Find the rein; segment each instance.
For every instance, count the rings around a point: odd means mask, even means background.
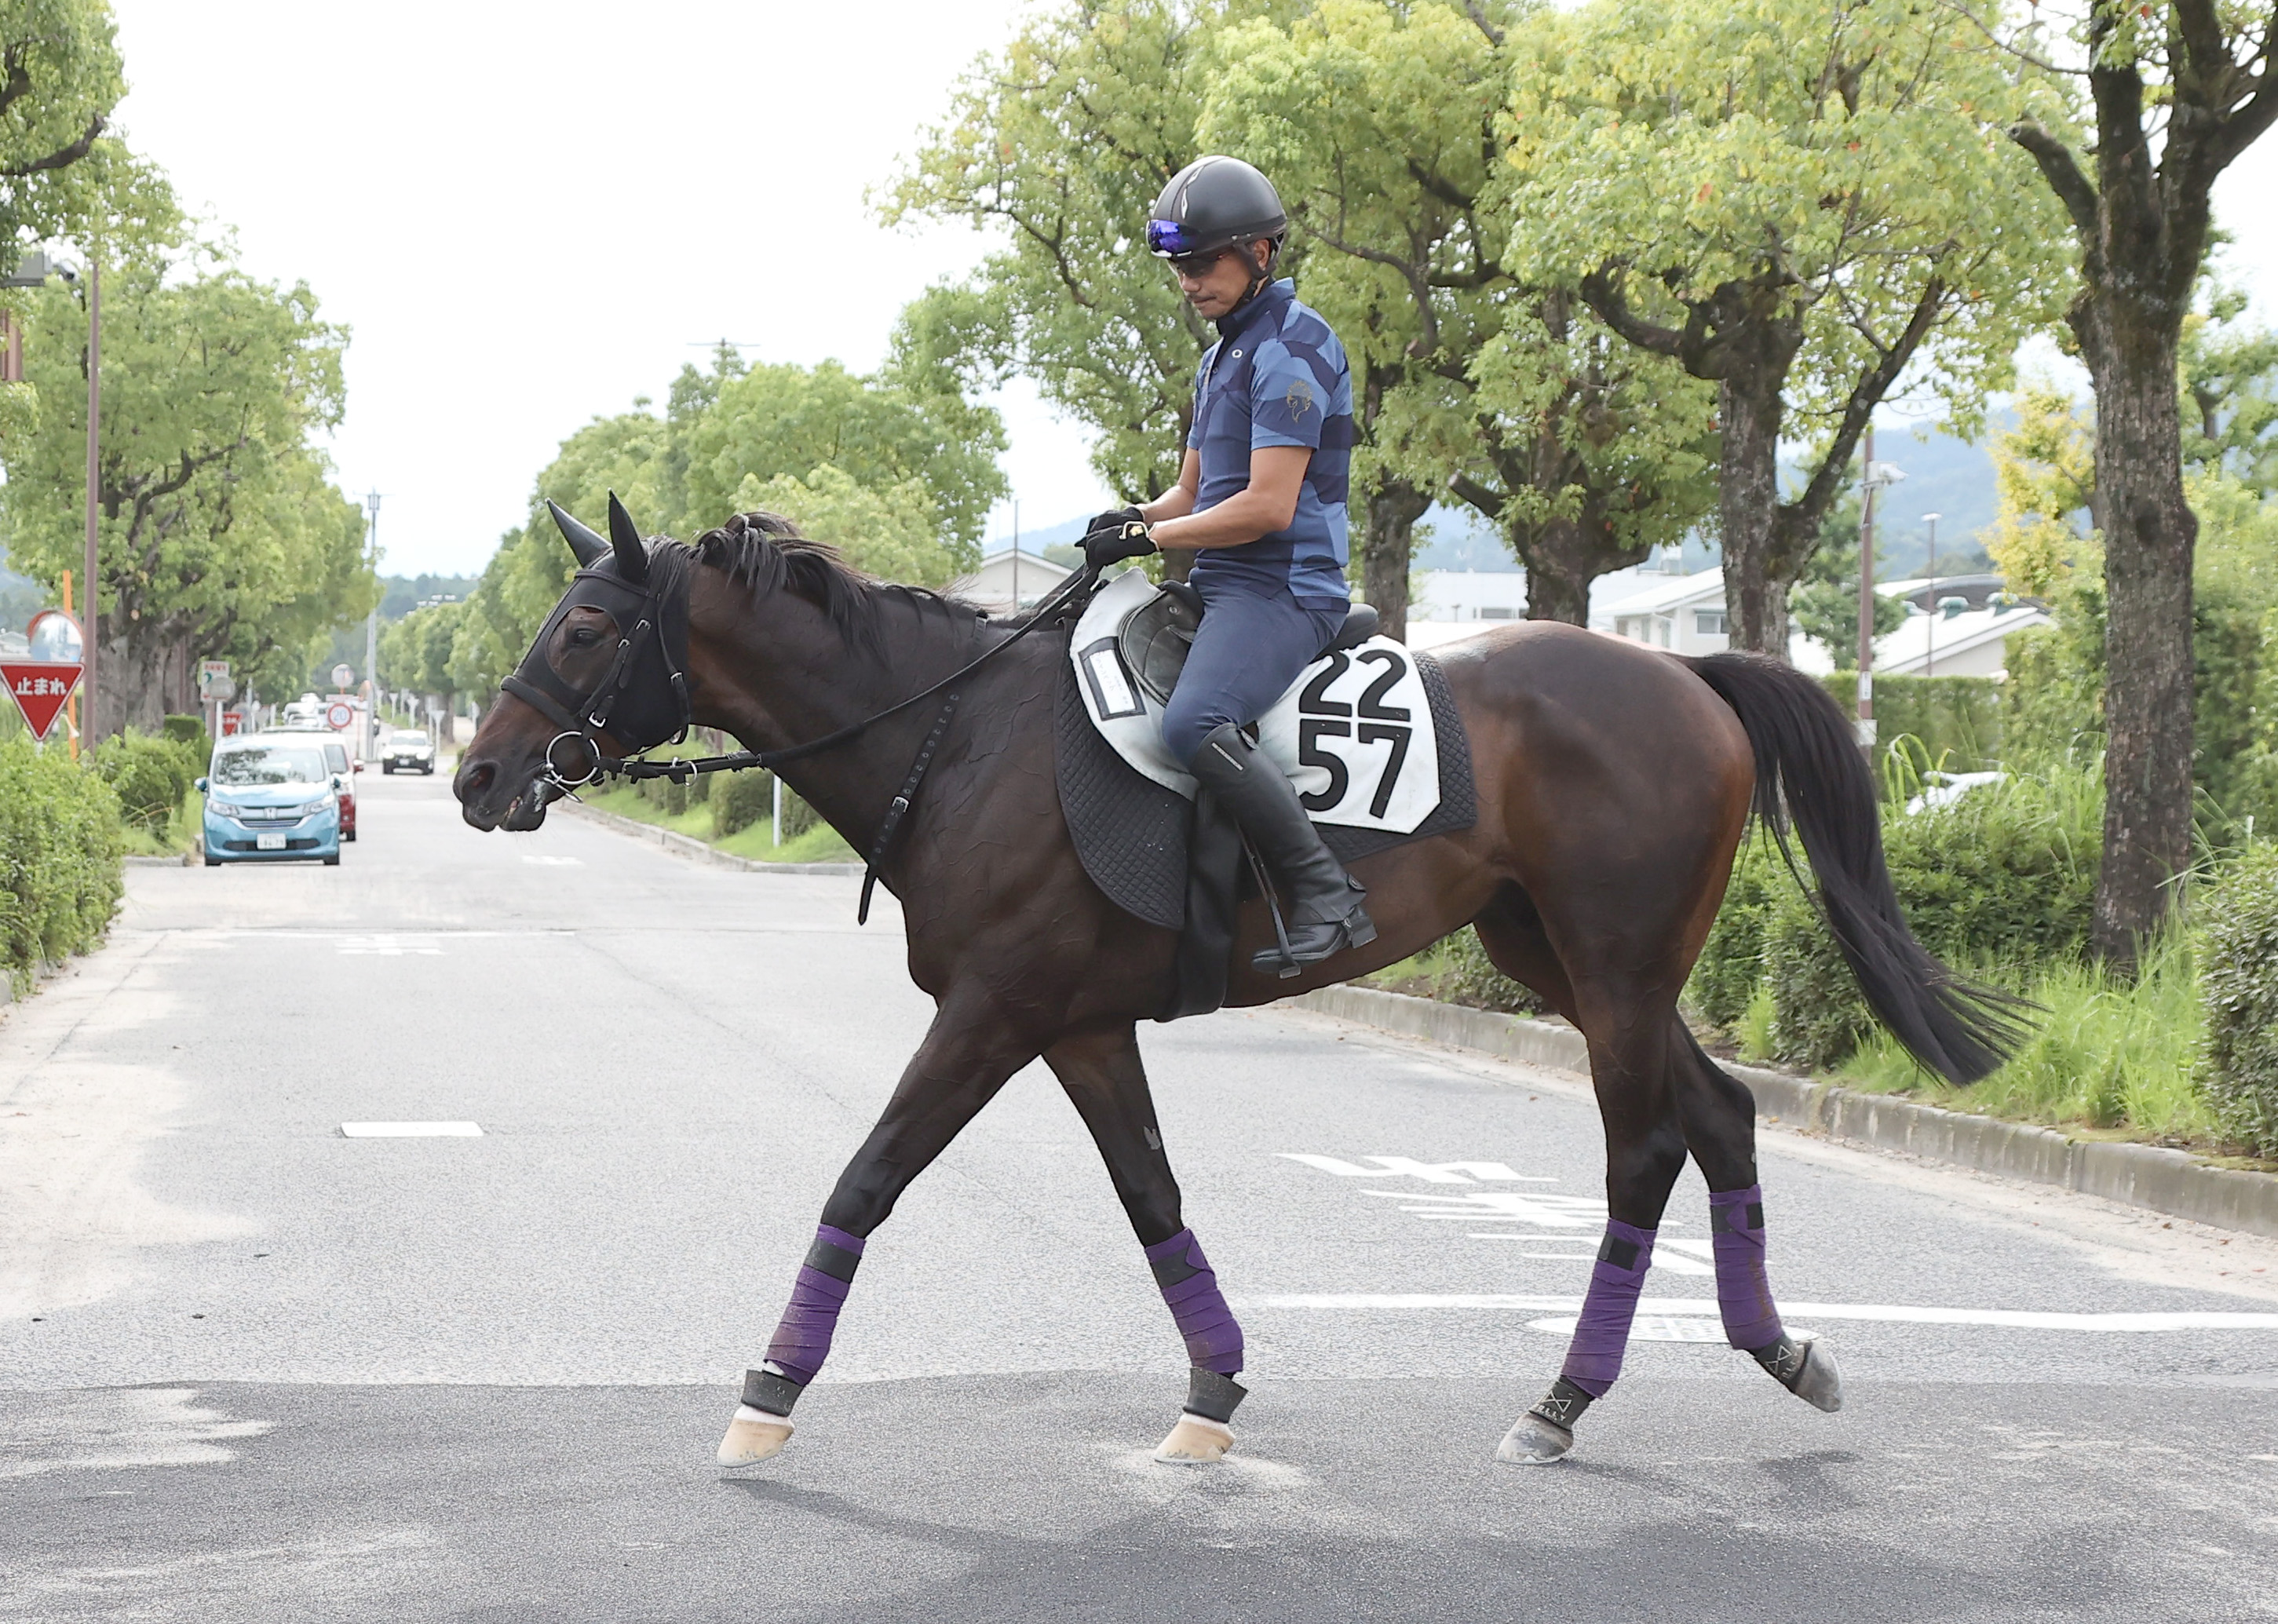
[[[922,701],[944,692],[983,667],[1096,586],[1099,569],[1088,565],[1038,605],[1027,621],[1003,640],[949,675],[888,707],[814,740],[768,751],[743,751],[713,757],[659,760],[601,757],[597,747],[586,774],[572,781],[562,778],[553,765],[550,743],[547,761],[550,781],[565,792],[603,778],[664,779],[679,784],[697,774],[753,769],[772,770],[834,748]],[[620,662],[612,667],[611,677],[630,662],[621,644]],[[646,629],[645,621],[635,636]],[[591,745],[591,734],[582,735]]]
[[[771,770],[834,748],[928,698],[947,692],[944,702],[870,846],[858,908],[858,924],[866,924],[875,886],[897,833],[916,795],[960,699],[956,685],[1096,588],[1101,567],[1089,564],[1046,598],[1011,635],[945,677],[890,706],[814,740],[772,751],[743,751],[714,757],[660,760],[603,756],[594,736],[624,693],[634,664],[653,637],[677,707],[679,728],[672,743],[685,737],[691,722],[687,681],[666,635],[665,593],[652,582],[640,588],[641,613],[634,629],[621,638],[614,660],[600,683],[586,695],[571,694],[540,655],[544,632],[524,663],[535,658],[540,668],[531,675],[565,690],[558,698],[516,673],[503,682],[504,690],[531,705],[563,729],[547,743],[540,779],[556,799],[606,778],[660,779],[684,784],[697,774],[754,769]],[[567,778],[555,760],[556,747],[573,738],[588,752],[585,772]],[[601,571],[579,571],[580,575],[626,590],[623,583]],[[684,601],[678,605],[679,642],[684,644],[687,614]]]

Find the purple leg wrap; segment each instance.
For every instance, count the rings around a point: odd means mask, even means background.
[[[1769,1285],[1765,1264],[1766,1245],[1761,1186],[1753,1186],[1742,1190],[1710,1193],[1710,1223],[1719,1306],[1728,1340],[1732,1347],[1753,1351],[1777,1342],[1783,1335],[1783,1325]]]
[[[1564,1377],[1594,1399],[1602,1397],[1617,1378],[1641,1288],[1650,1263],[1656,1232],[1609,1220],[1562,1373]]]
[[[1218,1286],[1217,1279],[1191,1230],[1183,1229],[1170,1239],[1144,1250],[1193,1366],[1230,1376],[1242,1369],[1243,1347],[1242,1332]]]
[[[791,1299],[767,1353],[767,1364],[802,1387],[812,1382],[828,1357],[838,1315],[848,1296],[855,1269],[866,1244],[862,1239],[824,1224],[799,1273]]]

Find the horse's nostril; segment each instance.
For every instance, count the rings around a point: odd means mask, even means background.
[[[461,775],[462,789],[468,792],[480,794],[487,789],[495,778],[495,767],[487,761],[470,765]]]

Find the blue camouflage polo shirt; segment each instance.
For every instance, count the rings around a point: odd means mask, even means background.
[[[1332,608],[1349,603],[1344,569],[1349,558],[1347,501],[1354,432],[1350,375],[1342,346],[1322,316],[1296,300],[1292,280],[1276,281],[1219,324],[1220,339],[1203,357],[1196,375],[1194,420],[1187,443],[1198,453],[1200,477],[1196,511],[1205,510],[1247,488],[1254,448],[1299,446],[1313,451],[1290,525],[1247,545],[1200,550],[1190,577],[1196,585],[1222,584],[1273,596],[1286,590],[1305,608]]]

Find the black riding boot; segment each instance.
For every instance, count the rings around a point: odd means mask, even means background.
[[[1362,905],[1365,892],[1323,844],[1287,777],[1274,763],[1259,754],[1238,727],[1229,722],[1207,737],[1189,770],[1224,804],[1287,893],[1289,957],[1274,946],[1253,956],[1253,968],[1288,977],[1349,947],[1374,941],[1376,929]]]

